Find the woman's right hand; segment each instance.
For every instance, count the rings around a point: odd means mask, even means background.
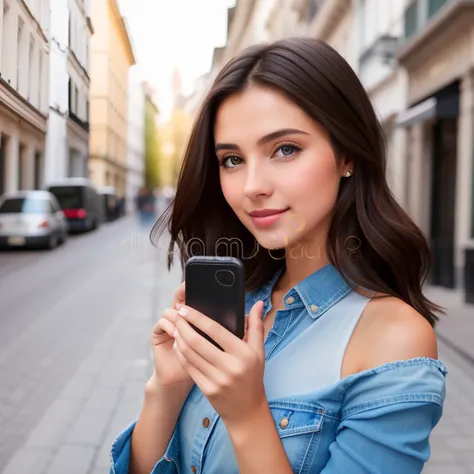
[[[175,330],[175,326],[167,319],[163,317],[153,326],[152,341],[154,360],[154,372],[148,384],[158,390],[167,390],[172,389],[183,390],[187,392],[191,389],[194,383],[182,366],[175,354],[173,349],[174,339],[173,334]],[[176,304],[185,304],[185,287],[183,282],[176,291],[174,296],[172,308],[166,309],[165,312],[176,312]]]

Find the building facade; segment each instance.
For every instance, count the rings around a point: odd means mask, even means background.
[[[136,63],[133,50],[127,30],[125,19],[121,15],[116,0],[94,0],[91,5],[92,9],[92,23],[100,26],[92,37],[91,42],[90,132],[90,160],[89,171],[91,179],[99,186],[114,186],[120,198],[124,198],[126,193],[128,142],[128,82],[129,68]]]
[[[49,54],[48,34],[50,22],[49,9],[49,0],[0,0],[0,23],[1,27],[0,66],[0,193],[22,189],[40,189],[44,183],[44,164],[45,136],[47,131],[49,64]]]
[[[45,160],[45,177],[47,181],[69,177],[88,177],[89,139],[89,90],[90,86],[89,67],[89,57],[90,39],[93,32],[89,9],[89,1],[73,0],[51,0],[51,18],[50,41],[51,52],[49,66],[50,70],[49,111],[47,141]]]
[[[92,25],[91,16],[91,3],[95,0],[68,0],[69,10],[69,33],[68,38],[69,48],[67,58],[68,88],[68,108],[69,112],[67,123],[67,154],[68,176],[88,176],[89,148],[89,123],[90,101],[90,49],[91,39],[95,32]]]
[[[464,291],[474,302],[474,15],[474,2],[465,0],[351,0],[257,0],[237,3],[229,12],[228,40],[226,45],[215,50],[213,66],[209,75],[211,81],[225,62],[244,47],[262,40],[274,41],[284,37],[306,35],[326,41],[344,57],[357,73],[369,95],[383,127],[387,145],[387,179],[396,198],[428,237],[434,253],[434,265],[429,276],[431,284]],[[265,31],[254,28],[253,18],[261,20],[269,8],[270,12]]]
[[[144,185],[145,175],[145,88],[136,65],[129,70],[129,89],[128,134],[127,166],[126,197],[126,207],[128,212],[132,212],[135,208],[134,201],[140,188]]]
[[[406,133],[404,128],[396,126],[396,119],[398,115],[405,107],[407,100],[407,81],[405,69],[399,67],[396,56],[400,42],[403,37],[403,17],[405,6],[405,0],[393,0],[385,4],[375,0],[357,0],[354,4],[354,35],[357,48],[354,52],[353,65],[372,100],[373,104],[383,128],[387,145],[387,179],[394,195],[402,206],[406,206],[405,180],[406,150]]]
[[[430,277],[431,283],[449,288],[466,289],[469,284],[474,293],[474,164],[474,2],[451,0],[413,0],[406,3],[403,18],[404,22],[403,41],[398,54],[398,62],[407,73],[407,108],[397,119],[398,126],[406,129],[407,135],[405,184],[407,199],[407,208],[430,238],[434,254],[434,266]]]

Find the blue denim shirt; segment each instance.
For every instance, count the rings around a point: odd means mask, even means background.
[[[332,265],[327,265],[291,289],[283,299],[285,308],[276,312],[274,324],[265,341],[266,360],[264,381],[268,402],[277,430],[293,471],[302,474],[335,474],[350,473],[419,474],[430,455],[429,435],[441,417],[445,394],[446,368],[441,361],[423,358],[393,362],[343,378],[340,375],[344,353],[352,333],[368,300],[351,289]],[[173,474],[193,472],[208,474],[239,473],[231,441],[221,419],[199,389],[195,385],[182,408],[176,427],[164,456],[155,466],[151,474]],[[126,474],[129,466],[131,434],[135,426],[134,422],[115,439],[111,453],[111,473]],[[264,316],[271,310],[271,293],[279,273],[258,291],[247,294],[246,301],[247,312],[258,299],[264,300]]]

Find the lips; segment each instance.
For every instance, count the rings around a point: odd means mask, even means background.
[[[285,209],[266,209],[253,211],[249,213],[255,226],[260,227],[266,227],[271,225],[277,222],[289,209],[289,208]]]

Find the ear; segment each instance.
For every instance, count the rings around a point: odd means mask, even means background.
[[[348,158],[344,156],[340,158],[339,168],[340,176],[342,177],[346,177],[346,174],[349,172],[353,173],[354,167],[354,163],[353,159]]]

